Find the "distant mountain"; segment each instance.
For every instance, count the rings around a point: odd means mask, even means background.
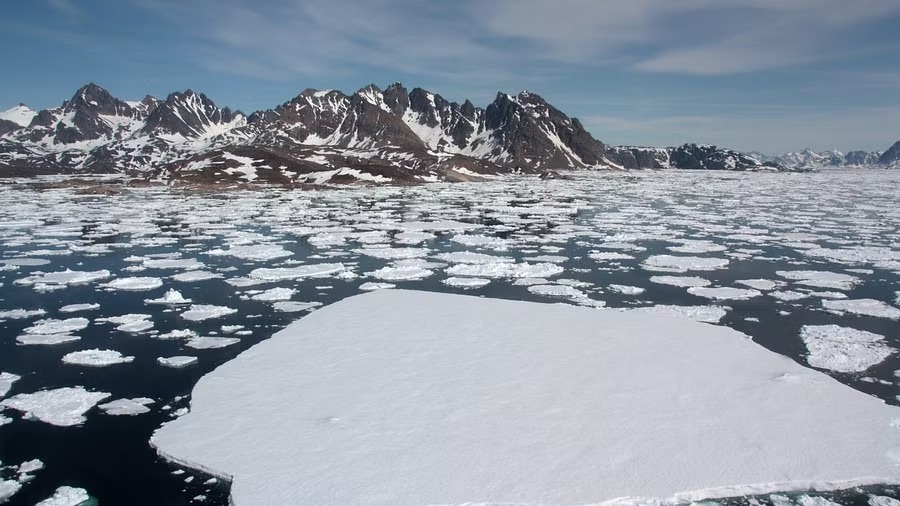
[[[667,168],[725,170],[780,170],[785,168],[732,150],[690,143],[676,148],[610,148],[590,135],[576,118],[571,118],[534,93],[525,91],[513,96],[502,92],[485,108],[476,107],[468,100],[460,104],[418,87],[410,91],[397,82],[383,90],[372,84],[348,95],[336,90],[306,90],[282,105],[248,114],[217,106],[209,97],[191,90],[172,93],[163,100],[148,96],[140,101],[122,101],[91,82],[58,107],[35,112],[22,105],[0,114],[0,176],[69,173],[126,173],[142,177],[204,183],[257,181],[290,185],[332,182],[377,182],[462,181],[500,173],[537,173],[571,169],[610,169]]]
[[[845,153],[835,150],[817,152],[807,148],[801,151],[788,153],[767,159],[791,169],[807,169],[814,170],[845,167],[872,167],[883,165],[880,161],[881,152],[852,151]]]

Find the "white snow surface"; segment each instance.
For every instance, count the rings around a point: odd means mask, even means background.
[[[67,364],[94,367],[103,367],[118,364],[132,362],[135,357],[131,356],[123,356],[119,351],[111,350],[90,349],[72,352],[63,357],[62,361]]]
[[[183,312],[180,316],[185,319],[191,321],[200,321],[229,315],[237,312],[237,310],[229,307],[213,305],[195,304],[190,307],[187,311]]]
[[[825,309],[838,313],[850,313],[874,317],[894,319],[900,319],[900,309],[874,299],[855,299],[853,300],[823,300],[822,304]]]
[[[884,336],[870,332],[836,325],[806,325],[801,330],[801,336],[809,352],[807,360],[811,366],[846,373],[862,372],[881,362],[893,353],[892,349],[884,343]]]
[[[190,348],[202,350],[203,349],[215,349],[222,348],[236,344],[240,342],[240,338],[231,338],[212,336],[200,336],[189,339],[185,345]]]
[[[20,379],[21,377],[18,375],[6,372],[0,372],[0,398],[4,397],[9,391],[14,383]]]
[[[163,285],[163,281],[159,278],[153,277],[128,277],[115,279],[100,286],[114,290],[133,291],[149,291],[160,287]]]
[[[98,405],[98,408],[102,410],[108,415],[123,416],[131,416],[146,413],[151,410],[146,406],[155,402],[152,398],[136,398],[132,399],[124,398],[119,399],[103,404]]]
[[[151,443],[168,459],[233,479],[230,498],[236,506],[279,504],[586,504],[618,499],[634,504],[652,496],[668,502],[811,488],[847,488],[864,483],[900,483],[900,430],[890,423],[900,417],[900,409],[846,386],[825,375],[765,349],[733,330],[650,312],[607,310],[399,290],[380,290],[345,299],[301,319],[200,380],[192,393],[191,412],[159,428]]]
[[[717,258],[664,255],[655,255],[648,257],[642,265],[646,270],[676,272],[701,271],[710,271],[725,268],[729,263],[729,259]]]
[[[85,421],[84,414],[99,402],[109,397],[110,393],[86,391],[83,387],[65,387],[53,390],[46,390],[28,394],[20,394],[1,401],[0,406],[8,407],[25,413],[25,417],[34,418],[49,424],[60,426],[72,426],[81,424]]]

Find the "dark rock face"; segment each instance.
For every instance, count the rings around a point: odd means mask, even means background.
[[[885,166],[895,166],[900,164],[900,140],[894,144],[879,157],[878,163]]]
[[[18,130],[22,128],[20,125],[12,121],[7,120],[3,119],[0,119],[0,136]]]
[[[611,155],[625,168],[633,169],[660,168],[669,168],[689,170],[786,170],[785,166],[772,162],[763,162],[752,156],[732,150],[709,145],[687,144],[681,146],[668,148],[628,147],[620,147],[612,148]]]
[[[667,148],[635,147],[618,146],[609,148],[610,156],[622,167],[628,169],[658,169],[669,168],[671,149]]]
[[[210,131],[214,126],[228,124],[235,120],[238,115],[227,107],[223,109],[218,108],[215,103],[203,94],[198,94],[190,90],[183,92],[177,92],[170,94],[163,103],[155,103],[155,99],[149,101],[146,97],[148,111],[151,110],[142,131],[149,134],[165,134],[180,135],[187,139],[199,137]]]
[[[870,166],[879,163],[880,154],[876,153],[864,151],[850,151],[845,156],[843,163],[844,165],[855,166]]]

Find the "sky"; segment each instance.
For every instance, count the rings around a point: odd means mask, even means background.
[[[483,108],[500,92],[516,93],[524,89],[537,93],[568,115],[577,117],[595,137],[609,144],[668,146],[694,141],[771,155],[800,149],[885,150],[900,137],[900,0],[150,0],[25,0],[5,2],[0,23],[1,48],[0,110],[22,102],[35,109],[56,107],[82,85],[93,81],[126,101],[191,89],[203,92],[219,105],[250,112],[286,102],[306,88],[337,89],[350,93],[372,82],[384,87],[393,82],[424,88],[455,101],[469,99]]]

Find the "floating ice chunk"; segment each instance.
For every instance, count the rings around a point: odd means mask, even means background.
[[[769,293],[768,295],[772,296],[772,297],[782,301],[792,301],[805,299],[813,296],[809,293],[793,291],[787,291],[774,291]]]
[[[66,320],[48,319],[36,321],[33,325],[23,330],[26,334],[39,335],[65,334],[87,328],[90,322],[87,318],[71,318]]]
[[[823,300],[822,305],[825,309],[839,314],[846,313],[850,313],[874,317],[894,319],[900,319],[900,310],[881,301],[870,299],[856,299],[854,300]]]
[[[252,296],[251,299],[259,301],[280,301],[289,300],[296,293],[297,289],[287,288],[283,288],[273,288]]]
[[[450,276],[484,277],[489,278],[548,278],[562,273],[566,270],[557,264],[547,263],[532,264],[526,263],[516,263],[494,262],[496,263],[478,264],[460,264],[449,267],[445,272]]]
[[[654,283],[674,286],[679,287],[704,287],[710,285],[710,281],[700,277],[678,276],[650,276],[650,281]]]
[[[244,328],[244,326],[242,325],[221,325],[220,330],[224,333],[231,333],[235,332]]]
[[[45,468],[44,462],[39,459],[33,459],[28,461],[24,462],[18,466],[17,470],[17,474],[22,475],[28,474],[32,474]]]
[[[29,394],[20,394],[1,401],[0,405],[23,412],[27,418],[34,418],[49,424],[60,426],[72,426],[81,424],[85,421],[84,414],[99,402],[109,397],[111,394],[103,392],[90,392],[79,386],[77,387],[66,387],[53,390],[44,390]]]
[[[503,251],[507,250],[515,244],[511,241],[501,238],[482,235],[455,235],[450,239],[454,242],[470,247],[476,247]]]
[[[474,289],[483,287],[489,284],[491,281],[490,279],[480,278],[452,277],[442,280],[442,283],[448,286],[466,289]]]
[[[102,367],[124,363],[129,363],[133,361],[135,357],[131,356],[123,356],[119,351],[111,350],[90,349],[86,350],[72,352],[66,355],[62,358],[62,362],[67,364],[94,367]]]
[[[322,305],[322,303],[316,302],[308,302],[286,301],[281,301],[273,303],[273,307],[276,311],[285,312],[297,312],[311,309]]]
[[[5,503],[17,493],[23,485],[16,480],[4,480],[0,479],[0,504]]]
[[[801,285],[844,290],[850,290],[861,281],[858,277],[852,276],[848,274],[825,271],[818,271],[800,270],[798,271],[776,271],[776,275],[795,281]]]
[[[187,311],[183,312],[180,316],[185,319],[191,321],[201,321],[209,319],[216,318],[236,313],[237,309],[223,306],[196,304],[190,307]]]
[[[668,316],[673,316],[682,317],[704,323],[719,323],[726,315],[729,308],[718,306],[688,306],[666,305],[658,305],[654,306],[630,309],[626,311],[631,311],[649,313],[657,313]]]
[[[151,269],[178,269],[191,270],[204,268],[206,265],[193,258],[184,259],[176,258],[163,258],[161,259],[147,259],[143,260],[142,265],[144,268]]]
[[[85,489],[66,486],[62,486],[56,489],[52,496],[36,504],[35,506],[81,506],[85,503],[90,500],[90,496]]]
[[[153,399],[147,398],[132,398],[134,399],[122,398],[103,404],[98,405],[98,408],[102,410],[108,415],[123,416],[131,416],[146,413],[151,410],[146,406],[155,402]]]
[[[21,378],[20,376],[15,374],[4,372],[0,372],[0,398],[4,397],[8,393],[11,388],[13,384]]]
[[[408,281],[425,279],[433,274],[432,270],[416,266],[406,266],[402,267],[392,266],[387,266],[365,274],[365,275],[387,281]]]
[[[435,234],[428,232],[406,231],[395,234],[394,238],[396,243],[406,245],[416,245],[426,241],[432,240],[436,238]]]
[[[457,251],[438,254],[434,257],[445,262],[454,263],[480,264],[497,263],[514,263],[515,259],[508,257],[465,251]]]
[[[187,347],[200,350],[205,349],[215,349],[222,348],[236,344],[240,342],[240,338],[231,338],[208,336],[202,336],[189,339],[186,344]]]
[[[698,257],[663,255],[656,255],[648,258],[642,264],[643,268],[647,270],[675,272],[702,271],[710,271],[725,268],[729,263],[729,259],[719,258]]]
[[[720,300],[744,300],[763,295],[760,291],[753,289],[745,289],[729,287],[690,287],[687,291],[693,295],[706,298]]]
[[[390,260],[408,259],[425,257],[429,253],[429,249],[419,248],[391,248],[362,248],[351,250],[355,253],[375,258]]]
[[[23,258],[9,258],[0,260],[0,265],[20,267],[32,267],[48,265],[52,262],[46,259],[25,257]]]
[[[17,336],[16,341],[22,345],[43,345],[47,346],[52,345],[59,345],[79,341],[81,337],[68,334],[33,335],[29,334]]]
[[[177,305],[186,304],[193,302],[191,300],[184,297],[181,292],[175,289],[169,289],[164,295],[163,297],[155,299],[145,299],[145,304]]]
[[[80,304],[72,304],[64,306],[59,309],[59,312],[64,313],[70,313],[95,310],[100,308],[100,304],[92,303],[82,303]]]
[[[403,230],[440,232],[463,231],[481,228],[481,225],[450,220],[445,220],[441,221],[411,221],[396,224],[399,229]],[[393,225],[389,225],[385,228],[392,229]]]
[[[194,270],[172,275],[171,278],[176,281],[188,283],[193,282],[198,282],[213,279],[223,278],[222,274],[201,270]]]
[[[38,274],[16,280],[15,284],[30,286],[40,286],[50,290],[54,289],[63,288],[70,285],[75,285],[84,284],[109,278],[111,274],[109,270],[87,271],[74,271],[66,269],[66,271]]]
[[[624,242],[610,241],[605,243],[596,244],[595,247],[603,249],[609,249],[627,251],[641,252],[646,250],[646,248],[632,243]]]
[[[528,287],[528,291],[537,295],[553,297],[571,298],[572,299],[587,298],[585,293],[571,286],[559,285],[532,285]]]
[[[340,263],[336,263],[330,264],[321,264],[303,265],[295,267],[277,268],[258,268],[250,272],[250,277],[262,280],[270,281],[274,281],[303,278],[306,277],[322,277],[338,273],[345,270],[345,266]]]
[[[633,504],[679,503],[781,490],[845,488],[896,476],[896,448],[900,447],[900,431],[890,425],[900,410],[763,348],[735,330],[652,314],[385,289],[345,299],[299,321],[200,379],[192,393],[191,412],[160,427],[150,442],[164,458],[231,478],[231,501],[237,504],[459,504],[473,501],[512,504],[594,504],[629,496]],[[676,452],[692,465],[675,466],[659,456]]]
[[[360,285],[359,289],[363,291],[372,291],[382,289],[386,289],[395,288],[397,285],[390,283],[367,282]]]
[[[46,314],[46,311],[42,309],[31,310],[21,309],[15,309],[9,310],[0,311],[0,321],[7,319],[24,319],[39,316]]]
[[[885,496],[870,495],[868,503],[871,506],[900,506],[900,500]]]
[[[149,314],[126,314],[126,315],[104,318],[98,318],[96,322],[106,322],[117,325],[116,330],[124,332],[135,333],[140,333],[152,329],[154,325]]]
[[[892,349],[884,343],[884,337],[874,333],[836,325],[822,325],[816,326],[808,325],[801,328],[801,337],[809,352],[807,360],[811,366],[835,371],[848,373],[861,372],[881,362],[893,353]]]
[[[198,358],[191,356],[173,356],[171,357],[158,357],[157,362],[163,366],[173,368],[183,368],[198,362]]]
[[[611,284],[606,287],[611,291],[617,293],[625,295],[639,295],[645,292],[645,289],[643,288],[632,286],[615,284]]]
[[[746,280],[738,280],[734,282],[737,284],[747,286],[758,290],[765,291],[773,290],[775,288],[779,286],[778,282],[772,280],[762,279],[748,279]]]
[[[149,291],[160,287],[163,285],[163,281],[159,278],[153,277],[131,277],[127,278],[118,278],[99,286],[114,290],[131,291]]]
[[[254,245],[232,245],[227,249],[215,249],[205,253],[211,256],[229,256],[250,261],[269,261],[294,255],[291,252],[276,244],[256,244]]]
[[[553,255],[539,255],[537,256],[523,258],[524,261],[539,262],[559,263],[563,263],[569,260],[569,257]]]
[[[635,258],[634,256],[622,253],[616,252],[593,252],[588,254],[588,257],[594,260],[600,261],[604,261],[631,260]]]
[[[177,339],[186,339],[199,336],[196,332],[188,329],[178,329],[165,333],[154,336],[158,339],[170,340]]]
[[[722,245],[716,244],[710,241],[694,240],[688,240],[682,239],[678,241],[684,243],[680,246],[673,246],[666,248],[673,252],[680,253],[700,253],[725,251],[727,248]]]

